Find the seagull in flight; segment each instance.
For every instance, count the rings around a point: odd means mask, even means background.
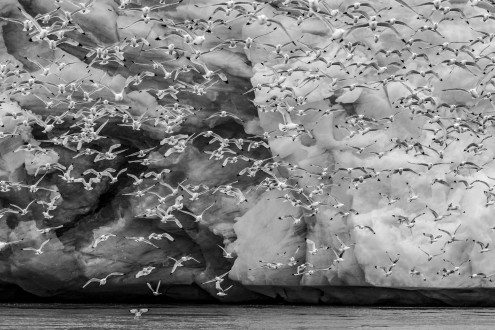
[[[306,239],[307,247],[308,252],[313,255],[315,255],[321,250],[326,250],[330,248],[328,246],[324,246],[319,248],[316,248],[316,246],[315,242],[309,239]]]
[[[147,285],[152,292],[154,296],[157,296],[163,294],[159,292],[159,289],[161,284],[161,280],[160,280],[157,285],[156,289],[153,289],[150,283],[148,281]]]
[[[42,234],[46,234],[50,232],[51,231],[62,228],[63,226],[64,225],[59,225],[59,226],[43,228],[41,229],[36,229],[37,231],[38,232]]]
[[[101,279],[96,278],[92,278],[81,288],[84,288],[90,284],[91,283],[95,282],[99,282],[100,287],[101,286],[106,284],[109,277],[114,276],[122,276],[126,274],[119,272],[112,272],[105,277]]]
[[[192,260],[197,261],[195,262],[200,263],[199,261],[194,258],[190,256],[184,256],[179,259],[176,259],[172,257],[167,257],[170,259],[174,260],[175,262],[172,269],[170,274],[173,274],[176,270],[178,267],[182,267],[184,266],[183,263],[187,261]]]
[[[143,308],[141,309],[130,309],[130,313],[134,314],[134,318],[135,320],[140,318],[142,315],[143,314],[149,311],[147,308]]]
[[[0,241],[0,251],[1,251],[7,247],[12,245],[23,241],[22,238],[21,240],[17,240],[8,242],[4,242]]]
[[[170,234],[166,233],[156,234],[158,233],[151,233],[148,238],[150,241],[151,239],[160,240],[164,238],[164,237],[168,239],[170,241],[174,241],[174,239]]]
[[[22,250],[27,251],[33,251],[36,255],[40,255],[44,253],[42,250],[46,244],[50,241],[50,239],[46,239],[48,240],[44,241],[38,249],[36,249],[32,247],[23,248]]]
[[[134,240],[136,242],[142,242],[152,246],[156,248],[160,248],[158,246],[154,244],[150,241],[144,237],[131,237],[125,236],[125,239],[132,240]]]
[[[104,234],[99,237],[95,239],[92,245],[92,247],[93,249],[97,247],[99,243],[100,243],[107,240],[111,237],[116,237],[116,235],[109,233],[108,234]]]
[[[203,285],[206,284],[216,282],[218,283],[219,281],[220,283],[224,281],[224,277],[229,274],[230,271],[227,271],[227,272],[221,275],[217,276],[216,276],[212,279],[202,283]]]
[[[216,280],[215,288],[216,288],[218,292],[217,293],[218,296],[225,296],[227,295],[226,291],[230,290],[233,286],[234,285],[229,286],[228,288],[224,289],[221,287],[221,282],[217,281]]]
[[[376,233],[373,229],[373,228],[369,226],[359,225],[355,225],[354,228],[362,229],[366,229],[370,231],[372,234],[376,234]]]
[[[223,252],[223,257],[228,258],[226,259],[234,258],[231,251],[229,254],[225,248],[217,244],[217,246],[221,248]]]

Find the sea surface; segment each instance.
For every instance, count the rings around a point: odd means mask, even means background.
[[[493,329],[495,324],[495,309],[421,308],[374,308],[352,307],[310,306],[269,306],[251,305],[247,306],[231,305],[151,305],[147,306],[119,305],[82,305],[32,304],[0,304],[0,329],[160,329],[365,329],[369,328],[378,329],[384,328],[399,329]],[[137,320],[129,311],[132,308],[149,308],[148,312]]]

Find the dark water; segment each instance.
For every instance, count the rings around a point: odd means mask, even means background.
[[[198,306],[168,305],[135,306],[121,305],[44,305],[2,304],[0,308],[0,329],[167,329],[330,329],[364,329],[369,328],[412,329],[425,328],[448,329],[491,329],[495,323],[495,309],[415,308],[379,308],[312,306],[237,306],[215,305]],[[150,311],[135,321],[129,309],[135,307],[148,307]]]

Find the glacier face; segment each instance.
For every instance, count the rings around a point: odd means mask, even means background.
[[[0,198],[3,206],[0,230],[0,280],[9,291],[13,284],[36,296],[93,297],[100,295],[150,295],[160,282],[163,298],[244,302],[280,297],[288,302],[379,303],[398,301],[408,305],[438,302],[454,305],[457,296],[475,303],[488,293],[495,266],[491,260],[493,184],[492,112],[493,22],[490,2],[443,1],[417,7],[423,2],[376,1],[359,4],[352,1],[292,1],[244,4],[184,1],[146,12],[142,9],[160,5],[157,1],[89,1],[87,10],[74,1],[11,0],[0,3],[1,28],[2,120]],[[44,38],[36,26],[32,32],[23,31],[23,21],[33,19],[42,27],[68,25],[67,31]],[[97,280],[82,288],[92,278],[99,279],[116,272],[103,286]]]

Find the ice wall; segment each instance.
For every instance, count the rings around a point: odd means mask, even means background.
[[[85,9],[74,1],[25,1],[7,1],[0,5],[2,36],[2,131],[7,135],[0,140],[2,217],[0,221],[0,242],[13,242],[0,247],[0,280],[42,297],[72,292],[89,295],[104,292],[152,293],[145,283],[165,286],[163,297],[198,299],[207,295],[228,301],[244,301],[278,295],[269,287],[371,286],[397,288],[458,288],[491,287],[495,266],[491,260],[493,185],[492,115],[493,69],[493,6],[487,2],[450,1],[425,3],[387,0],[370,2],[304,1],[230,3],[182,1],[144,14],[142,7],[159,5],[154,1],[94,1]],[[40,32],[21,31],[26,18],[44,26],[67,24],[68,30],[39,41]],[[113,272],[125,274],[111,277],[105,287],[94,283],[82,289],[88,279],[103,277]],[[233,286],[224,297],[211,279],[225,273],[221,288]],[[42,255],[26,249],[47,242]],[[151,233],[172,235],[172,239],[149,239]],[[183,255],[195,258],[173,267]],[[148,275],[137,275],[147,267],[152,267]]]

